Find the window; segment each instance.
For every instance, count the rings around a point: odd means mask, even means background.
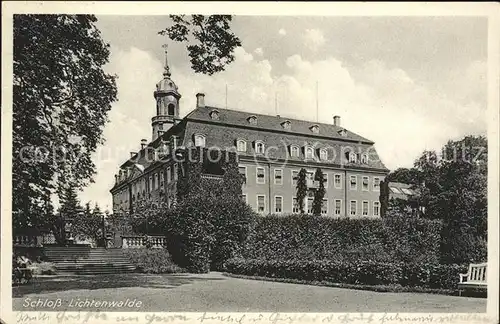
[[[178,180],[178,165],[176,164],[174,164],[173,169],[173,178],[174,180]]]
[[[261,167],[257,167],[256,172],[256,182],[259,184],[265,184],[265,169]]]
[[[177,147],[177,137],[174,135],[173,134],[170,138],[170,143],[171,149],[169,150],[174,151],[175,151]]]
[[[378,201],[374,201],[373,204],[373,216],[379,216],[380,214],[380,202]]]
[[[342,200],[338,199],[336,199],[335,202],[335,215],[341,215],[342,205]]]
[[[295,197],[293,197],[292,212],[295,213],[299,213],[300,211],[297,198]]]
[[[203,135],[198,134],[194,135],[195,145],[197,147],[205,147],[206,139],[207,138]]]
[[[256,141],[255,144],[255,153],[260,154],[264,154],[265,150],[265,147],[263,142],[261,141]]]
[[[355,200],[351,200],[350,203],[350,214],[351,216],[355,216],[357,213],[357,201]]]
[[[237,151],[242,152],[246,152],[247,148],[246,143],[246,141],[242,140],[237,140]]]
[[[257,195],[257,211],[261,213],[265,212],[265,195]]]
[[[345,129],[342,129],[338,131],[338,134],[343,137],[344,137],[348,134],[347,133]]]
[[[363,176],[362,181],[362,190],[364,191],[368,191],[369,189],[369,177],[367,176]]]
[[[306,174],[306,182],[308,187],[313,187],[314,185],[314,172],[312,171],[307,171]]]
[[[334,185],[336,189],[341,189],[342,187],[342,175],[340,174],[335,174],[334,177]]]
[[[213,110],[209,113],[210,118],[213,120],[218,120],[219,118],[219,111],[215,109]]]
[[[357,176],[355,175],[351,175],[350,178],[350,189],[353,190],[357,190]]]
[[[153,178],[151,175],[149,178],[149,191],[152,191],[153,189]]]
[[[293,170],[291,171],[292,179],[292,186],[295,187],[296,187],[297,183],[298,175],[299,171],[297,170]]]
[[[319,127],[318,125],[314,125],[310,127],[310,130],[314,133],[319,133]]]
[[[249,117],[248,116],[247,120],[250,124],[255,125],[257,124],[257,120],[256,116],[253,116],[253,115]]]
[[[171,103],[168,106],[168,115],[170,116],[174,116],[175,114],[175,105]]]
[[[378,177],[374,177],[373,180],[373,190],[375,191],[379,191],[380,189],[380,178]]]
[[[248,204],[248,199],[246,194],[242,194],[241,197],[244,202]]]
[[[169,167],[167,167],[167,183],[170,183],[171,181],[171,168]]]
[[[369,202],[367,201],[363,201],[362,204],[362,215],[364,216],[368,216],[369,212]]]
[[[281,125],[284,129],[289,130],[291,129],[291,122],[287,120],[287,121],[282,122]]]
[[[357,159],[357,155],[353,152],[350,152],[349,155],[349,162],[352,163],[356,163]]]
[[[328,213],[328,201],[327,199],[323,199],[322,201],[321,212],[322,215],[327,215]]]
[[[154,176],[153,186],[153,190],[157,188],[159,188],[158,173],[155,173]]]
[[[277,213],[281,213],[282,211],[283,202],[283,198],[280,196],[275,196],[275,212]]]
[[[310,197],[309,197],[307,199],[307,214],[312,214],[313,212],[313,204],[314,198]]]
[[[326,173],[323,173],[324,185],[325,188],[328,188],[328,180],[329,176],[328,178],[328,173],[324,172]]]
[[[367,153],[363,153],[361,156],[361,163],[366,164],[368,163],[368,155]]]
[[[159,177],[160,181],[160,187],[163,188],[164,186],[164,173],[162,170],[160,173],[160,179]]]
[[[306,146],[305,149],[305,158],[308,159],[313,159],[314,157],[314,149],[312,147],[308,146]]]
[[[245,183],[246,185],[247,177],[247,167],[245,166],[239,166],[239,172],[242,177],[244,185]]]
[[[290,148],[290,153],[291,157],[297,157],[298,159],[299,155],[299,147],[295,145],[291,145]]]
[[[328,159],[328,153],[326,149],[320,149],[320,159],[323,160],[323,161]]]
[[[277,185],[282,185],[283,181],[282,177],[283,173],[283,170],[281,169],[275,169],[274,172],[274,184]]]

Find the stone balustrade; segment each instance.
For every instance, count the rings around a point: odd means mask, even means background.
[[[164,248],[166,245],[166,238],[163,236],[122,236],[122,248],[145,248],[149,246],[151,248]]]

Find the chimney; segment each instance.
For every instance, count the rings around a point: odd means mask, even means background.
[[[138,152],[130,152],[130,157],[133,158],[137,153]]]
[[[336,115],[333,118],[334,122],[334,126],[338,126],[339,127],[341,126],[340,121],[340,116]]]
[[[205,102],[204,97],[205,99],[205,94],[203,93],[196,93],[197,103],[196,107],[199,108],[204,108],[205,106]]]
[[[141,142],[141,149],[144,149],[147,145],[147,139],[142,139]]]

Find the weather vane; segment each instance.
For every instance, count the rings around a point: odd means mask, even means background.
[[[168,63],[168,44],[163,44],[162,47],[165,51],[165,65],[164,70],[165,70],[163,74],[165,77],[169,77],[171,76],[170,69]]]

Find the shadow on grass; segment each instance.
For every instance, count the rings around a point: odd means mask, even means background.
[[[71,275],[48,277],[42,277],[36,278],[32,283],[19,285],[12,284],[12,298],[22,297],[28,294],[37,294],[73,290],[94,290],[114,288],[126,288],[131,287],[155,289],[169,289],[199,281],[226,280],[225,278],[218,278],[207,276],[199,276],[184,274],[151,274],[130,273],[126,274],[90,275]]]

